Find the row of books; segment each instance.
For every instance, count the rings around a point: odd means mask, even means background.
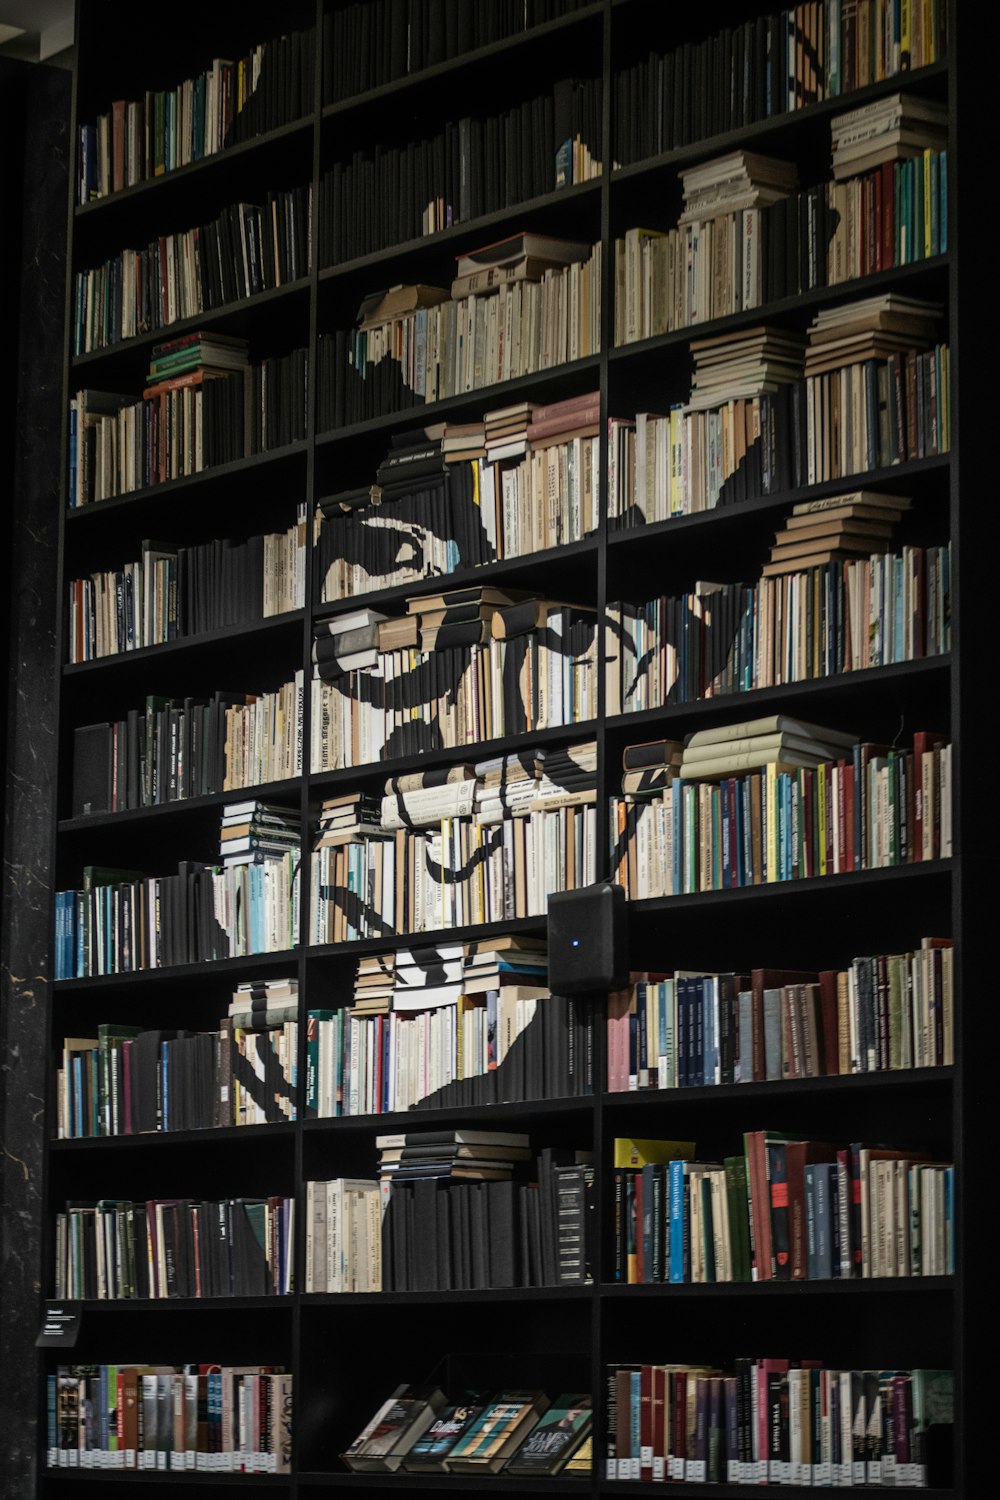
[[[467,116],[444,122],[433,134],[407,140],[403,145],[374,144],[359,148],[324,174],[319,229],[320,265],[329,265],[358,257],[495,212],[600,174],[601,78],[578,80],[568,78],[496,115]]]
[[[876,553],[866,560],[826,561],[814,568],[803,558],[803,570],[763,579],[755,585],[699,584],[691,594],[639,603],[615,602],[607,608],[607,676],[608,712],[615,714],[764,688],[946,654],[950,649],[951,548],[904,548],[898,553]]]
[[[301,774],[300,709],[302,682],[300,673],[297,679],[274,692],[252,696],[216,693],[206,700],[147,695],[143,708],[130,710],[125,719],[80,726],[74,730],[72,810],[75,817],[153,806]]]
[[[649,524],[780,491],[838,479],[949,451],[951,441],[950,346],[938,344],[929,350],[910,349],[882,358],[836,364],[825,372],[753,394],[728,385],[701,404],[676,405],[668,414],[639,414],[634,421],[613,417],[609,424],[609,521],[614,528]],[[770,335],[757,333],[692,341],[694,358],[729,356],[753,369],[758,348],[766,348]]]
[[[395,440],[376,485],[328,497],[317,506],[314,531],[319,597],[328,602],[578,541],[597,530],[600,498],[598,392],[541,407],[527,402],[485,413],[482,421],[430,427]]]
[[[537,600],[490,604],[476,600],[434,608],[457,595],[408,600],[409,614],[401,619],[374,620],[370,625],[356,623],[373,611],[358,611],[317,624],[312,689],[311,764],[314,771],[348,767],[590,720],[596,713],[596,625],[594,612]],[[471,588],[457,593],[483,597],[498,591]],[[397,647],[381,646],[409,635],[415,643]],[[420,622],[444,615],[444,624],[424,628]],[[477,643],[445,645],[463,634]],[[332,656],[343,644],[360,648]],[[418,642],[436,637],[429,649]]]
[[[606,1407],[607,1455],[605,1473],[609,1479],[830,1487],[880,1486],[911,1489],[948,1481],[948,1464],[938,1458],[949,1441],[953,1415],[953,1372],[927,1369],[834,1370],[817,1359],[737,1358],[731,1375],[710,1364],[620,1364],[608,1365]]]
[[[915,952],[857,957],[848,969],[802,970],[755,968],[748,973],[652,972],[632,976],[627,987],[609,995],[607,1027],[608,1089],[613,1092],[726,1085],[948,1065],[954,1062],[954,957],[950,939],[925,938]]]
[[[587,1394],[560,1394],[553,1403],[541,1390],[506,1391],[492,1396],[470,1390],[457,1405],[451,1403],[442,1388],[435,1386],[413,1387],[403,1383],[382,1403],[341,1457],[350,1470],[360,1473],[390,1473],[399,1472],[483,1475],[502,1473],[526,1477],[543,1477],[562,1472],[589,1474],[592,1462],[589,1444],[593,1403]]]
[[[695,1161],[693,1142],[623,1141],[615,1142],[613,1280],[629,1284],[748,1282],[931,1276],[954,1274],[954,1168],[919,1151],[852,1144],[845,1148],[762,1129],[744,1134],[741,1153],[710,1163]]]
[[[649,50],[643,58],[614,72],[612,152],[625,165],[819,102],[940,60],[946,53],[947,5],[944,0],[931,0],[930,5],[911,7],[899,0],[881,0],[858,7],[843,0],[817,0],[728,27],[699,42],[686,42],[667,51]]]
[[[491,989],[475,989],[478,978],[466,978],[443,996],[438,989],[424,997],[418,992],[405,1007],[383,1008],[366,1000],[360,988],[353,1009],[309,1010],[306,1112],[321,1118],[389,1113],[412,1108],[470,1106],[537,1099],[587,1096],[593,1092],[593,1016],[590,1007],[578,1000],[549,994],[545,981],[521,966],[507,966],[508,950],[485,979]],[[367,965],[392,974],[393,955],[382,955],[360,962],[359,982]]]
[[[322,815],[322,833],[312,857],[312,904],[309,941],[321,944],[396,932],[415,932],[500,921],[543,913],[551,890],[576,888],[594,881],[596,866],[596,749],[592,743],[569,750],[478,763],[475,780],[455,784],[449,789],[451,812],[438,787],[403,793],[378,813],[354,795],[326,802]]]
[[[237,60],[214,59],[210,68],[170,89],[146,92],[142,100],[117,100],[91,124],[79,126],[77,202],[82,205],[182,167],[295,120],[312,111],[315,32],[312,28],[258,44]]]
[[[298,349],[201,384],[161,390],[142,399],[93,390],[79,390],[70,404],[69,501],[71,509],[204,471],[210,468],[285,446],[305,438],[307,403],[307,351]]]
[[[452,7],[441,0],[356,0],[329,13],[323,33],[323,70],[324,100],[339,101],[530,30],[535,26],[571,13],[587,0],[478,0],[477,5]]]
[[[101,1023],[96,1038],[65,1037],[61,1063],[56,1076],[57,1126],[59,1139],[274,1123],[297,1118],[298,983],[293,979],[244,981],[234,991],[227,1014],[212,1032],[149,1028],[121,1023]]]
[[[110,347],[128,339],[307,277],[311,266],[310,228],[312,212],[312,185],[281,192],[269,192],[263,205],[243,202],[223,208],[215,219],[197,227],[160,236],[140,249],[125,248],[98,266],[76,273],[73,336],[76,356]]]
[[[853,735],[820,729],[767,719],[690,736],[677,777],[649,802],[614,800],[611,805],[612,869],[632,900],[880,868],[951,857],[951,747],[943,736],[921,731],[914,735],[912,749],[857,742]]]
[[[600,346],[600,244],[561,270],[546,270],[540,281],[514,280],[501,284],[493,294],[439,302],[359,329],[320,336],[320,421],[321,428],[337,427],[512,379],[594,354]]]
[[[927,149],[921,157],[888,163],[878,171],[849,181],[821,184],[756,206],[728,208],[759,196],[754,183],[750,192],[741,191],[742,177],[734,175],[726,185],[735,190],[712,204],[711,217],[691,219],[688,209],[675,229],[632,229],[615,242],[615,345],[620,345],[694,326],[795,296],[813,288],[829,286],[943,253],[947,248],[947,153]],[[786,164],[755,157],[747,179]],[[732,171],[731,162],[749,157],[742,151],[711,164],[720,172]]]
[[[138,559],[70,581],[68,609],[68,660],[74,663],[141,649],[228,626],[245,625],[303,607],[305,598],[306,526],[304,506],[299,505],[297,523],[284,532],[252,537],[243,543],[224,538],[185,547],[145,540]]]
[[[211,1201],[173,1200],[105,1200],[92,1204],[71,1203],[55,1217],[55,1294],[58,1299],[79,1300],[245,1297],[290,1293],[294,1285],[294,1199],[273,1197]]]
[[[381,1284],[371,1291],[438,1291],[525,1286],[579,1285],[591,1280],[594,1254],[594,1171],[590,1152],[546,1146],[531,1169],[527,1136],[508,1136],[492,1146],[486,1138],[500,1133],[461,1131],[454,1142],[433,1143],[434,1133],[407,1133],[405,1146],[381,1145],[382,1189],[390,1188],[382,1229]],[[520,1181],[524,1171],[530,1172],[531,1181]],[[376,1141],[397,1142],[396,1135]]]
[[[46,1440],[48,1468],[225,1474],[287,1474],[291,1470],[293,1378],[278,1366],[225,1366],[213,1363],[169,1365],[136,1363],[102,1364],[61,1364],[47,1376]]]
[[[296,945],[300,924],[297,844],[278,855],[261,858],[259,863],[233,862],[220,866],[181,861],[176,876],[144,876],[138,872],[89,866],[84,869],[82,889],[56,892],[55,979],[67,979],[128,972],[289,949]]]

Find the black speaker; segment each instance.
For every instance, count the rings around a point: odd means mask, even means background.
[[[623,987],[629,978],[625,891],[621,886],[606,882],[572,891],[551,894],[548,903],[548,984],[552,993],[565,996]]]

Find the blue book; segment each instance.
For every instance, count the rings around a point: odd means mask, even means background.
[[[669,1180],[669,1247],[670,1283],[681,1283],[685,1282],[687,1232],[685,1190],[685,1161],[673,1160],[668,1164]]]

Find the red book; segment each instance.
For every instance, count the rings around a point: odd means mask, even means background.
[[[819,972],[820,1019],[821,1026],[822,1068],[824,1074],[829,1076],[838,1074],[839,1045],[838,1040],[838,970],[824,970]]]
[[[881,224],[880,269],[891,269],[895,263],[895,190],[894,163],[889,161],[883,163],[879,169],[881,210]]]
[[[810,1141],[790,1141],[786,1149],[786,1162],[790,1233],[791,1280],[804,1280],[808,1278],[808,1257],[806,1211],[805,1168],[807,1164],[836,1161],[835,1150],[829,1143]]]

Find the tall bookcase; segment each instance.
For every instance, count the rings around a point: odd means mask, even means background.
[[[428,420],[461,420],[516,400],[552,401],[600,386],[602,417],[664,407],[688,392],[691,329],[613,348],[614,239],[636,223],[665,227],[676,220],[678,169],[742,146],[796,161],[805,184],[827,177],[830,116],[901,88],[949,105],[949,250],[930,261],[813,292],[698,327],[702,335],[765,322],[804,331],[816,310],[890,288],[942,302],[952,355],[952,449],[947,454],[633,530],[608,529],[568,548],[507,560],[473,576],[594,603],[683,591],[697,578],[749,578],[766,557],[774,527],[796,501],[863,487],[913,496],[916,535],[954,548],[951,656],[610,718],[601,685],[597,721],[545,733],[550,744],[599,743],[598,808],[613,794],[625,744],[781,711],[892,742],[899,729],[950,729],[955,748],[954,857],[947,861],[630,904],[632,967],[846,966],[856,953],[906,950],[928,933],[954,936],[957,952],[956,1064],[949,1068],[629,1095],[605,1093],[603,1025],[596,1024],[594,1097],[358,1118],[90,1140],[57,1141],[50,1086],[45,1200],[49,1223],[65,1200],[288,1193],[303,1211],[306,1181],[374,1172],[378,1129],[464,1125],[530,1129],[533,1144],[590,1145],[597,1163],[599,1247],[595,1284],[572,1288],[84,1304],[77,1349],[46,1360],[130,1358],[283,1363],[295,1376],[294,1462],[290,1477],[236,1476],[223,1481],[302,1495],[321,1488],[639,1492],[639,1483],[606,1479],[603,1464],[605,1366],[614,1361],[704,1359],[730,1366],[734,1355],[790,1352],[856,1368],[956,1369],[955,1494],[971,1494],[986,1465],[975,1405],[982,1397],[965,1328],[987,1252],[966,1203],[979,1163],[972,1108],[987,1079],[989,1038],[971,1022],[985,967],[989,805],[974,783],[986,733],[970,690],[988,592],[988,556],[977,531],[984,399],[960,373],[959,346],[975,312],[986,255],[963,190],[976,41],[972,7],[951,0],[947,56],[929,67],[612,171],[613,72],[649,49],[697,39],[769,7],[728,2],[683,12],[643,0],[595,0],[524,32],[341,101],[326,101],[318,46],[311,107],[299,120],[194,164],[78,208],[70,170],[68,327],[72,325],[73,272],[161,232],[184,228],[265,187],[319,186],[329,163],[368,139],[398,138],[561,76],[601,76],[603,176],[329,268],[319,263],[301,281],[97,352],[66,358],[66,402],[81,387],[139,391],[152,346],[201,326],[250,338],[251,358],[309,350],[307,436],[272,452],[71,511],[62,495],[60,581],[118,563],[150,536],[192,541],[286,529],[297,505],[370,480],[392,434],[421,425],[413,409],[322,432],[316,424],[319,336],[352,323],[363,294],[400,281],[449,282],[455,253],[524,228],[602,244],[601,353],[428,406]],[[610,1151],[615,1136],[694,1138],[706,1159],[722,1155],[742,1130],[769,1127],[843,1139],[901,1138],[959,1163],[955,1278],[634,1287],[610,1282]],[[318,595],[308,566],[304,611],[80,665],[65,666],[66,620],[58,621],[61,779],[53,823],[55,887],[72,887],[88,862],[168,871],[178,858],[213,859],[224,794],[114,815],[70,816],[73,728],[132,708],[149,691],[179,694],[275,687],[309,662]],[[422,1381],[448,1356],[467,1380],[594,1391],[594,1477],[532,1481],[351,1476],[336,1457],[398,1380]],[[338,0],[291,0],[279,17],[267,3],[183,8],[173,15],[78,0],[74,122],[89,122],[114,99],[169,85],[284,28],[327,27]],[[400,937],[53,984],[49,1042],[53,1075],[63,1036],[91,1034],[100,1021],[207,1028],[222,1014],[236,980],[296,974],[302,1010],[348,999],[355,959],[407,941]],[[379,790],[392,762],[272,783],[264,793],[299,805],[306,839],[320,801],[338,790]],[[88,1490],[94,1482],[137,1491],[155,1476],[45,1469],[44,1392],[40,1392],[39,1495]],[[366,598],[375,607],[442,586],[432,579]],[[209,1493],[223,1477],[179,1474],[156,1479]],[[42,1293],[52,1295],[52,1236],[45,1234]],[[959,427],[967,429],[964,494],[959,487]],[[441,764],[468,759],[466,747],[438,755]],[[530,735],[494,743],[505,751],[533,742]],[[512,925],[543,932],[543,917]]]

